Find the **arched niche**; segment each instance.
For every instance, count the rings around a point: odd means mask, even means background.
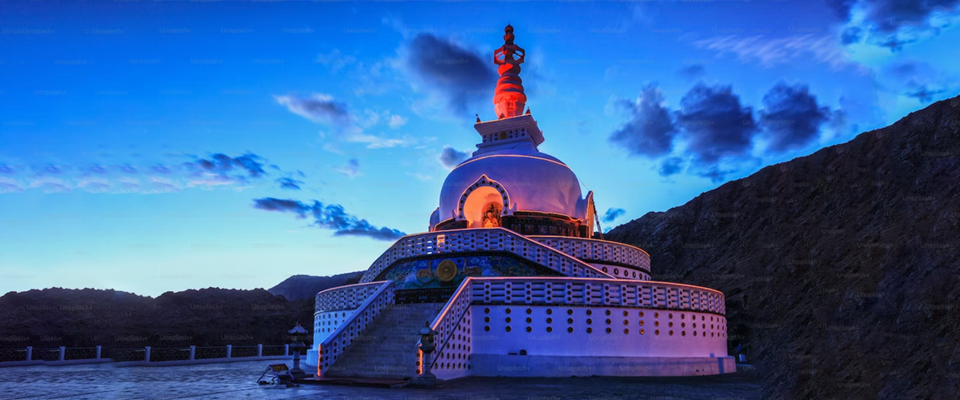
[[[504,187],[499,182],[489,179],[486,175],[482,175],[478,180],[464,191],[460,199],[457,219],[468,221],[467,228],[475,228],[497,226],[501,226],[501,215],[509,215],[509,195]]]

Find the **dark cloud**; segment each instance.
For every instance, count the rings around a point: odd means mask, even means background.
[[[775,152],[782,152],[807,145],[819,135],[821,125],[829,120],[832,113],[830,109],[819,105],[815,96],[809,92],[808,86],[799,84],[791,86],[783,82],[779,82],[764,95],[763,102],[765,108],[759,111],[759,123],[769,141],[768,148]]]
[[[752,112],[752,108],[741,105],[739,96],[735,94],[730,86],[708,86],[701,82],[697,84],[681,98],[681,108],[677,114],[677,125],[681,127],[685,133],[687,151],[693,154],[695,163],[699,166],[711,166],[723,158],[745,158],[752,144],[752,138],[757,129]]]
[[[609,208],[605,213],[602,218],[602,222],[611,222],[625,214],[625,210],[618,208]]]
[[[446,168],[451,169],[471,156],[470,152],[456,150],[449,146],[445,146],[436,159]]]
[[[706,74],[706,70],[704,65],[700,64],[693,64],[682,67],[680,70],[676,71],[678,75],[690,81],[693,81],[700,78]]]
[[[345,104],[334,100],[333,97],[325,94],[315,94],[311,96],[297,96],[293,95],[281,96],[274,96],[275,100],[280,104],[286,107],[289,111],[318,123],[325,123],[342,126],[349,124],[351,121],[351,116]]]
[[[670,176],[676,174],[680,172],[682,168],[683,160],[681,157],[668,157],[662,161],[658,170],[658,174],[662,176]]]
[[[393,241],[405,235],[405,233],[401,231],[384,227],[378,228],[372,225],[365,220],[346,213],[341,205],[333,204],[324,204],[315,200],[310,204],[290,199],[262,198],[254,200],[254,208],[270,211],[294,213],[300,218],[305,218],[309,217],[313,219],[312,224],[321,228],[334,230],[334,236],[363,236],[379,240]]]
[[[916,98],[923,103],[927,103],[931,101],[934,97],[945,92],[945,89],[930,89],[925,86],[926,85],[922,85],[915,90],[911,92],[906,93],[907,96]]]
[[[290,178],[279,178],[275,181],[280,185],[280,189],[301,190],[300,186],[305,182],[297,180]]]
[[[893,64],[887,67],[883,72],[892,83],[891,85],[892,89],[898,91],[906,96],[915,98],[924,103],[928,103],[947,91],[943,86],[948,85],[949,79],[944,77],[935,67],[925,62],[911,61],[901,61]]]
[[[622,127],[612,133],[609,140],[626,148],[631,155],[639,156],[654,157],[665,155],[671,151],[674,136],[677,130],[668,110],[660,104],[664,101],[662,95],[655,85],[648,85],[641,92],[635,103],[621,100],[618,104],[629,110],[632,118]]]
[[[841,42],[843,45],[847,45],[860,42],[862,38],[863,33],[861,28],[855,26],[844,29],[841,35]]]
[[[849,20],[852,6],[858,1],[856,0],[824,0],[828,7],[834,14],[838,18],[844,21]]]
[[[445,96],[452,110],[459,113],[465,112],[469,104],[477,100],[491,97],[498,76],[493,67],[492,58],[482,57],[474,52],[448,40],[428,33],[419,33],[409,44],[405,65],[409,72],[415,75],[426,85],[428,90],[438,91]]]
[[[863,12],[862,21],[858,21],[858,25],[843,31],[841,41],[845,44],[858,42],[865,33],[873,38],[869,42],[888,48],[892,51],[898,51],[906,44],[916,41],[921,33],[939,34],[941,26],[934,26],[930,20],[936,14],[957,15],[959,0],[825,0],[832,12],[843,21],[851,21],[852,10],[856,9]]]
[[[193,161],[184,164],[191,170],[207,172],[215,174],[223,178],[233,178],[243,180],[248,177],[253,178],[257,178],[266,173],[263,168],[262,158],[254,154],[249,153],[236,157],[231,157],[221,153],[213,154],[209,159],[199,158]],[[239,171],[242,175],[230,175]]]

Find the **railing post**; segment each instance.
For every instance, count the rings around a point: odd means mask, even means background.
[[[151,354],[151,346],[146,346],[145,349],[144,361],[149,362],[150,362]]]
[[[189,360],[195,360],[196,348],[196,346],[195,345],[191,345],[189,348]]]
[[[257,357],[262,357],[263,350],[263,346],[262,344],[258,344],[258,348]]]
[[[33,347],[31,346],[27,346],[26,351],[26,361],[32,361],[32,355]]]
[[[286,344],[284,348],[285,348],[285,352],[284,356],[286,356],[290,355],[289,352],[289,346],[290,348],[289,344]]]
[[[232,350],[232,345],[228,345],[230,344],[226,345],[226,358],[231,358]]]
[[[64,361],[65,359],[65,346],[60,346],[59,349],[59,361]]]
[[[96,353],[95,358],[99,360],[100,358],[101,360],[101,351],[102,349],[100,345],[97,345],[96,348]]]

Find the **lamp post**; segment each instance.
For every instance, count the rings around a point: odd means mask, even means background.
[[[303,328],[299,322],[297,322],[296,326],[287,332],[291,335],[291,340],[292,342],[290,346],[294,353],[294,360],[293,358],[294,365],[290,372],[297,380],[307,376],[306,372],[300,368],[300,351],[305,345],[303,341],[308,332]]]
[[[431,353],[436,349],[435,338],[439,332],[431,328],[428,321],[425,327],[421,329],[418,333],[421,337],[419,348],[423,355],[422,373],[410,384],[417,386],[433,387],[438,385],[438,381],[435,375],[430,372],[431,363]]]

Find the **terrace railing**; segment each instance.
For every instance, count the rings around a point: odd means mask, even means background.
[[[625,268],[613,267],[607,272],[615,277],[622,279],[629,278],[634,279],[638,277],[628,268],[638,270],[647,276],[639,276],[645,279],[649,279],[650,269],[650,257],[647,252],[637,247],[621,243],[595,239],[555,236],[532,235],[527,237],[551,247],[586,262],[607,263],[611,265],[617,265],[629,267]]]
[[[561,251],[504,228],[475,228],[471,229],[447,230],[404,236],[398,240],[376,260],[363,275],[360,282],[369,282],[377,278],[379,274],[399,260],[411,257],[439,254],[484,251],[503,251],[544,266],[566,276],[577,277],[614,278],[614,276]]]
[[[536,305],[606,306],[702,312],[725,314],[724,296],[721,292],[711,289],[675,283],[646,281],[629,281],[612,279],[528,277],[482,278],[471,277],[464,280],[430,326],[439,333],[435,339],[438,348],[432,353],[432,360],[423,360],[423,354],[418,351],[417,373],[422,373],[421,365],[425,362],[431,362],[431,372],[441,379],[449,379],[467,376],[472,350],[472,324],[470,316],[470,306],[513,304]]]
[[[348,285],[331,288],[317,293],[315,303],[315,313],[342,310],[352,310],[357,308],[367,299],[376,292],[382,286],[383,282],[373,282]]]

